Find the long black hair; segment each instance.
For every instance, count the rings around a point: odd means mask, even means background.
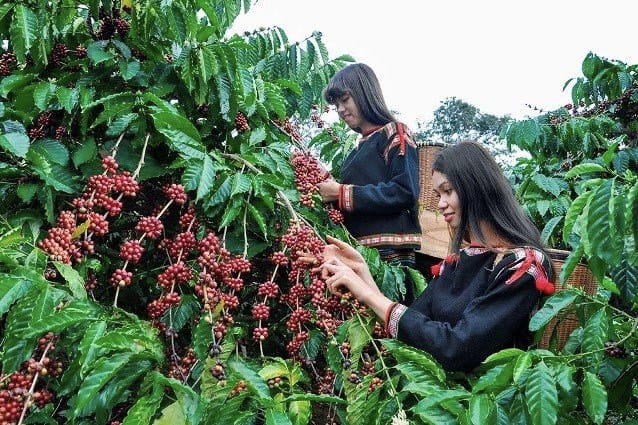
[[[346,94],[350,94],[358,107],[360,112],[365,119],[372,124],[377,125],[383,125],[396,120],[385,103],[384,97],[378,80],[375,73],[368,65],[361,63],[356,63],[347,66],[336,73],[329,82],[323,93],[325,101],[329,104],[336,104],[340,97]]]
[[[528,246],[536,248],[546,253],[538,230],[519,204],[507,179],[489,151],[475,141],[464,141],[445,148],[438,153],[433,163],[432,170],[444,174],[458,195],[460,204],[460,223],[453,236],[452,251],[458,252],[466,236],[471,233],[487,246],[486,239],[479,224],[483,222],[491,225],[497,235],[515,246]]]

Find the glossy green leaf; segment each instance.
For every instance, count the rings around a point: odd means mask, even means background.
[[[605,342],[609,339],[608,332],[609,326],[606,308],[601,308],[589,318],[585,324],[582,342],[583,350],[592,353],[590,362],[595,363],[603,358]]]
[[[202,199],[209,194],[213,186],[215,178],[215,169],[211,157],[208,155],[204,155],[202,163],[201,172],[198,181],[196,200],[198,201]]]
[[[477,394],[473,394],[469,402],[469,415],[471,424],[478,425],[482,425],[493,421],[495,413],[495,408],[494,403],[487,394],[481,393]]]
[[[88,139],[82,143],[78,149],[72,154],[72,158],[73,164],[77,167],[97,157],[97,148],[94,139]]]
[[[187,419],[184,414],[183,409],[179,401],[175,401],[175,402],[162,409],[160,417],[153,422],[153,425],[188,425]]]
[[[175,152],[185,159],[191,159],[191,158],[203,160],[205,153],[205,149],[201,142],[201,137],[192,123],[184,117],[178,114],[162,111],[151,115],[154,121],[155,127],[165,136],[168,143]]]
[[[610,207],[612,200],[615,180],[611,179],[605,183],[596,190],[590,201],[586,227],[589,240],[593,254],[598,256],[609,263],[613,263],[618,258],[619,254],[616,250],[616,244],[612,237],[611,227],[613,223],[610,211]]]
[[[13,19],[10,28],[10,34],[13,50],[20,61],[24,62],[27,55],[36,42],[39,34],[41,34],[37,17],[32,10],[22,3],[15,4]]]
[[[19,300],[31,289],[37,285],[43,285],[45,282],[40,282],[30,279],[26,276],[21,276],[16,273],[15,275],[0,274],[0,316],[4,315],[15,302]]]
[[[79,94],[78,90],[60,86],[56,87],[56,95],[60,104],[64,108],[67,113],[71,113],[78,103]]]
[[[584,206],[588,203],[593,195],[594,191],[587,191],[578,196],[572,203],[569,208],[566,214],[563,229],[563,239],[564,243],[568,243],[569,239],[571,235],[575,225],[578,219],[581,215],[583,211]]]
[[[109,41],[101,40],[91,43],[87,48],[87,55],[90,60],[96,65],[114,58],[114,54],[106,50],[107,45]]]
[[[41,82],[35,85],[33,95],[35,105],[42,111],[46,110],[49,103],[53,96],[56,87],[53,83],[47,82]]]
[[[127,412],[127,414],[122,423],[122,425],[127,425],[150,424],[160,406],[161,401],[164,396],[164,390],[163,386],[155,384],[152,388],[152,393],[144,395],[138,398]]]
[[[605,387],[598,377],[594,374],[585,370],[582,389],[582,400],[585,411],[590,419],[596,424],[602,424],[606,416],[607,408],[607,392]]]
[[[553,377],[550,371],[544,363],[539,363],[531,372],[525,385],[525,395],[527,402],[527,408],[534,424],[537,425],[551,425],[556,424],[558,408],[558,401],[556,385]]]
[[[436,361],[434,361],[430,355],[418,349],[414,348],[392,339],[383,339],[381,342],[396,359],[399,363],[404,362],[411,362],[419,366],[430,373],[442,382],[447,378],[444,371]]]
[[[264,406],[271,406],[273,402],[268,386],[260,376],[247,363],[233,360],[228,363],[230,368],[241,376],[246,381],[247,385],[251,391],[259,400]]]
[[[265,425],[291,425],[293,424],[285,413],[275,410],[274,408],[270,408],[265,411]]]
[[[73,414],[78,416],[104,386],[110,380],[129,362],[133,354],[124,352],[115,354],[109,357],[101,357],[97,359],[93,366],[88,372],[87,376],[82,383],[77,394],[68,403],[73,410]]]
[[[571,291],[562,290],[556,293],[546,300],[541,309],[537,311],[531,319],[529,325],[529,330],[533,331],[537,331],[544,326],[564,308],[572,304],[577,297],[577,294]]]
[[[87,295],[84,283],[84,280],[77,271],[70,266],[66,264],[59,262],[53,262],[56,268],[68,284],[72,294],[75,298],[80,299],[86,299]]]
[[[584,174],[597,173],[606,173],[608,170],[603,166],[599,164],[595,163],[583,163],[577,165],[571,169],[565,174],[564,178],[566,179],[580,176]]]
[[[20,158],[25,158],[29,149],[29,139],[27,135],[22,133],[9,133],[5,134],[0,134],[0,147],[7,152]]]

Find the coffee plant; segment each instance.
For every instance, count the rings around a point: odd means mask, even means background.
[[[472,374],[448,374],[428,354],[389,339],[372,313],[349,296],[331,296],[317,271],[327,234],[351,241],[337,210],[322,206],[314,185],[331,175],[339,177],[339,164],[355,140],[343,124],[328,124],[320,95],[332,74],[354,59],[346,56],[331,59],[318,31],[301,41],[290,41],[282,28],[262,28],[236,35],[229,30],[238,14],[250,12],[250,0],[181,0],[166,2],[33,0],[0,4],[0,344],[0,424],[220,424],[519,423],[594,422],[629,416],[635,403],[636,353],[634,217],[624,207],[636,202],[633,117],[627,111],[622,122],[627,135],[599,150],[586,151],[591,164],[564,167],[566,181],[580,197],[566,207],[564,238],[590,260],[602,285],[595,298],[574,290],[563,291],[548,300],[529,325],[540,333],[551,318],[573,307],[583,323],[563,349],[506,350],[494,355]],[[375,250],[360,248],[384,293],[395,299],[401,294],[406,273],[422,288],[425,279],[415,270],[384,264]],[[633,102],[634,68],[625,67],[628,86],[619,91],[590,86],[605,80],[588,74],[580,83],[584,103],[602,106],[593,92],[607,95],[607,107]],[[614,231],[605,237],[590,232],[607,218]],[[318,261],[309,265],[299,255],[312,252]],[[564,125],[566,117],[540,126]],[[604,198],[611,209],[601,217]],[[622,120],[610,113],[607,120]]]

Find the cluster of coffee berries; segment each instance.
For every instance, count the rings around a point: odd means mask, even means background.
[[[109,230],[109,223],[106,218],[119,216],[122,208],[121,197],[135,197],[139,189],[139,185],[133,176],[127,171],[118,172],[118,165],[113,157],[107,156],[101,161],[105,174],[91,176],[88,181],[86,189],[81,196],[72,200],[73,210],[62,211],[59,215],[55,226],[48,231],[47,237],[40,241],[38,246],[49,255],[50,260],[70,264],[74,262],[80,262],[85,255],[92,255],[94,251],[94,245],[93,236],[105,236]],[[121,279],[117,279],[117,285],[128,281],[122,275]],[[79,228],[84,231],[75,233]],[[126,255],[131,255],[127,249]]]
[[[53,124],[52,112],[48,111],[41,114],[36,117],[35,121],[28,131],[29,138],[33,141],[47,136],[49,131]]]
[[[311,115],[310,116],[310,120],[319,128],[323,128],[325,124],[325,123],[321,117],[321,113],[319,111],[319,107],[317,104],[313,104],[312,107]]]
[[[59,42],[55,44],[55,45],[51,53],[51,61],[53,65],[57,67],[61,65],[63,61],[67,56],[69,51],[68,47],[63,42]]]
[[[7,76],[11,74],[12,70],[17,64],[17,60],[15,54],[11,52],[4,52],[0,57],[0,76]]]
[[[343,213],[339,210],[332,207],[328,207],[327,210],[328,216],[333,223],[338,224],[343,223],[344,219]]]
[[[247,390],[247,385],[246,381],[242,380],[240,380],[233,388],[230,392],[228,397],[230,398],[234,397],[238,395],[242,392],[246,390]]]
[[[620,358],[624,358],[627,356],[627,352],[625,348],[612,341],[607,341],[605,344],[605,353],[610,357]]]
[[[378,388],[382,387],[384,383],[384,382],[381,378],[377,377],[373,377],[371,381],[370,382],[368,389],[368,393],[371,393]]]
[[[167,357],[171,358],[169,369],[166,374],[167,376],[178,380],[184,384],[188,379],[194,366],[197,364],[198,360],[196,355],[192,348],[188,348],[182,356],[179,356],[176,352],[170,353]]]
[[[100,10],[100,22],[98,30],[96,34],[97,39],[102,40],[107,40],[112,38],[117,32],[121,37],[125,37],[128,33],[130,29],[130,23],[120,15],[120,11],[114,8],[111,16],[103,9]]]
[[[56,336],[50,332],[39,339],[37,348],[29,359],[21,364],[19,370],[9,375],[0,374],[0,424],[16,424],[24,409],[33,404],[40,408],[53,401],[54,396],[52,392],[46,388],[46,383],[41,380],[34,382],[36,377],[57,376],[61,375],[63,368],[62,363],[48,356],[55,348]]]
[[[297,150],[292,153],[291,158],[291,163],[293,167],[295,175],[295,181],[297,189],[301,194],[300,199],[301,204],[310,207],[314,206],[313,194],[318,193],[317,184],[326,180],[329,175],[314,156],[309,153]]]
[[[238,132],[242,133],[250,130],[251,129],[246,116],[240,111],[239,110],[236,114],[235,119],[235,128],[236,128]]]
[[[297,125],[292,122],[289,117],[285,117],[284,121],[275,120],[275,124],[281,128],[294,142],[299,142],[302,140],[302,136]]]

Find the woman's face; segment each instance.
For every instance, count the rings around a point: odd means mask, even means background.
[[[461,211],[460,201],[457,193],[448,180],[446,175],[435,170],[432,175],[432,181],[433,189],[439,199],[438,203],[438,207],[445,220],[453,229],[459,227]]]
[[[360,132],[367,122],[363,117],[354,99],[350,93],[345,93],[336,100],[335,104],[336,110],[340,118],[352,129]]]

